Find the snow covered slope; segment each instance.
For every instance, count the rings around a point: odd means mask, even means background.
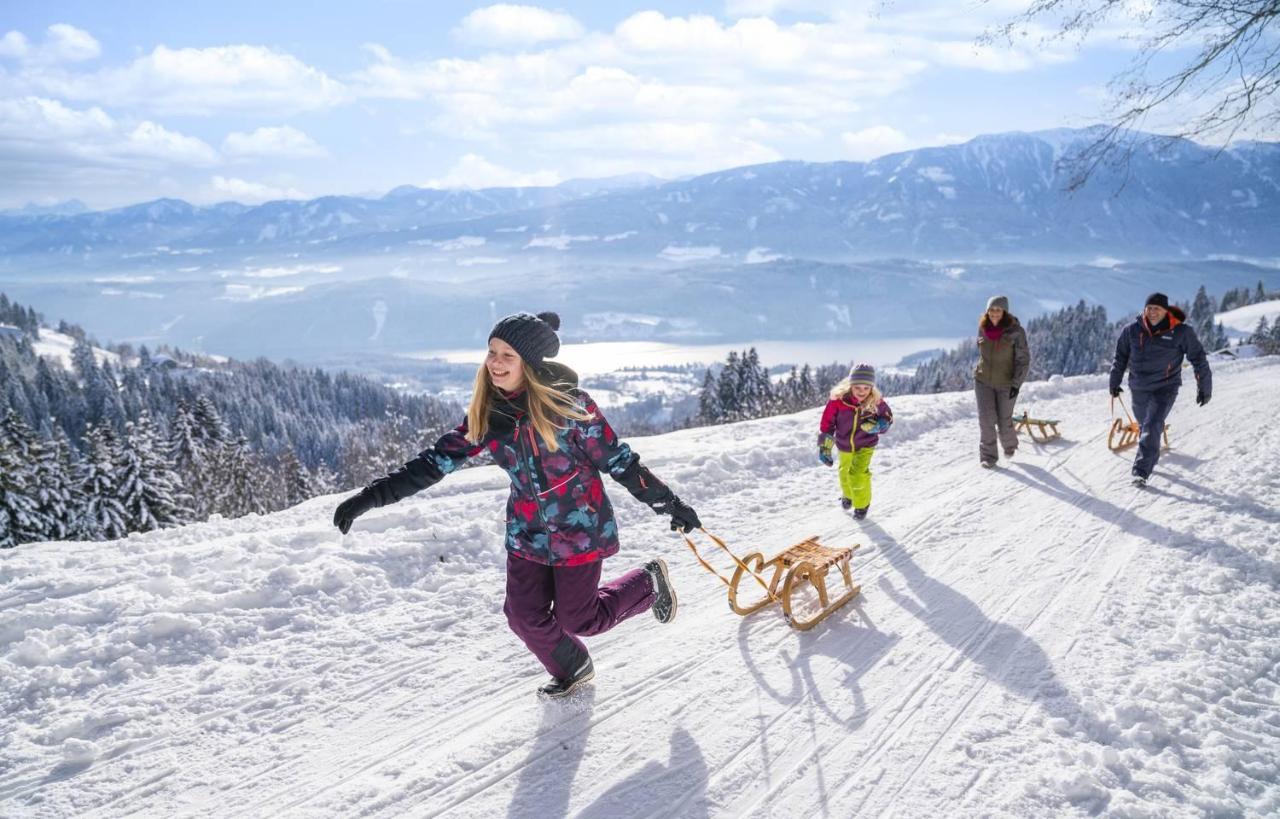
[[[1065,441],[1023,446],[1013,463],[990,473],[977,468],[977,431],[970,394],[890,398],[899,421],[877,454],[872,522],[860,527],[838,509],[834,473],[814,463],[816,412],[631,441],[650,465],[697,507],[708,527],[742,549],[772,551],[815,532],[832,544],[863,543],[853,563],[863,596],[810,633],[791,631],[775,609],[741,619],[727,609],[725,591],[647,509],[615,490],[625,550],[605,565],[611,576],[655,553],[670,560],[682,602],[678,620],[664,628],[645,614],[592,641],[597,681],[567,702],[544,703],[532,694],[544,675],[504,626],[501,519],[506,480],[494,467],[466,471],[421,496],[370,514],[344,540],[328,525],[336,495],[266,517],[205,524],[108,543],[31,545],[0,556],[0,814],[28,816],[201,815],[254,816],[822,816],[1275,815],[1280,809],[1280,427],[1280,358],[1217,364],[1214,402],[1197,409],[1187,389],[1170,419],[1173,445],[1147,491],[1127,486],[1129,461],[1106,448],[1107,402],[1101,376],[1027,385],[1022,405],[1063,421]]]
[[[1230,331],[1235,331],[1236,335],[1250,336],[1256,328],[1260,319],[1266,318],[1269,324],[1280,318],[1280,300],[1270,300],[1244,306],[1225,312],[1216,314],[1215,321],[1221,323]]]

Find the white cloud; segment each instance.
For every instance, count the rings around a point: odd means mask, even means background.
[[[291,55],[260,46],[241,45],[171,49],[163,45],[123,67],[78,74],[32,67],[19,73],[13,81],[61,98],[175,114],[206,115],[222,111],[286,113],[327,108],[350,99],[342,84]]]
[[[499,4],[474,10],[464,18],[454,33],[459,39],[470,43],[495,46],[512,45],[526,45],[548,41],[577,39],[585,33],[582,25],[570,15],[560,12],[554,12],[533,6],[505,4]]]
[[[216,164],[219,158],[215,150],[199,139],[176,132],[148,120],[129,125],[118,122],[100,108],[81,110],[73,109],[56,100],[30,96],[16,99],[0,99],[0,163],[22,159],[53,162],[75,160],[95,164],[128,164],[138,167],[163,165],[204,166]]]
[[[307,199],[307,194],[293,188],[283,188],[232,177],[216,175],[210,179],[210,194],[204,198],[221,201],[229,199],[247,204],[257,204],[268,201],[287,199]]]
[[[514,187],[547,186],[558,184],[562,180],[555,172],[541,171],[533,173],[521,173],[495,164],[474,153],[468,153],[461,158],[444,176],[427,182],[426,187],[453,189],[459,188]]]
[[[328,156],[328,152],[303,132],[290,126],[261,127],[250,133],[232,132],[223,141],[222,150],[228,157],[239,158],[264,157],[297,158],[316,158]]]
[[[101,47],[97,40],[88,32],[65,23],[58,23],[48,27],[44,41],[39,45],[33,45],[22,32],[11,30],[0,39],[0,57],[14,58],[25,62],[43,64],[80,62],[98,57],[101,53]]]
[[[42,49],[44,58],[51,61],[68,62],[78,62],[94,58],[101,54],[101,47],[97,40],[87,32],[70,25],[60,23],[49,26],[48,37]]]
[[[25,36],[20,31],[10,30],[0,40],[0,57],[21,58],[28,54],[31,47]]]
[[[905,133],[889,126],[879,125],[857,131],[841,133],[841,140],[847,152],[847,158],[862,161],[874,159],[886,154],[907,149],[910,143]]]

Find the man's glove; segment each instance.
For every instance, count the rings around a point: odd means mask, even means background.
[[[1120,396],[1123,391],[1122,387],[1115,387],[1110,389],[1110,393],[1111,397],[1116,398],[1120,397]]]
[[[701,528],[701,523],[695,511],[673,494],[668,501],[655,509],[660,514],[669,514],[671,518],[671,530],[688,533],[697,528]]]
[[[832,450],[834,445],[834,441],[832,437],[824,434],[819,436],[818,447],[818,456],[820,461],[827,466],[832,466],[834,462]]]
[[[1196,395],[1196,404],[1199,406],[1207,405],[1211,399],[1211,394],[1199,388]]]
[[[372,509],[377,507],[372,491],[367,487],[358,493],[340,503],[335,512],[333,520],[334,524],[344,535],[348,533],[354,521],[360,516]]]
[[[1011,386],[1009,392],[1009,396],[1010,400],[1016,400],[1020,390],[1020,387],[1016,386]]]

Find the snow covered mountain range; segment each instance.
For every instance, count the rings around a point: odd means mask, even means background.
[[[544,675],[502,622],[505,475],[491,466],[462,471],[422,494],[366,515],[344,539],[329,524],[337,495],[271,515],[220,520],[103,543],[28,543],[0,561],[0,814],[17,816],[124,815],[636,817],[903,816],[1273,816],[1280,812],[1280,677],[1280,358],[1216,363],[1213,404],[1199,409],[1185,393],[1170,418],[1172,444],[1147,491],[1128,486],[1130,456],[1108,451],[1105,377],[1091,376],[1026,384],[1019,405],[1062,421],[1063,440],[1022,446],[1013,461],[995,472],[977,469],[977,426],[971,393],[889,397],[897,420],[878,448],[871,520],[860,526],[838,508],[835,475],[816,463],[812,444],[819,411],[631,440],[633,447],[736,549],[771,553],[813,533],[832,545],[861,544],[852,564],[862,595],[810,633],[790,630],[775,607],[741,619],[726,606],[725,590],[649,510],[612,486],[624,550],[605,564],[608,577],[657,554],[669,560],[680,599],[679,617],[667,627],[641,616],[590,642],[597,679],[566,702],[541,702],[532,694]]]
[[[249,247],[257,252],[307,249],[323,242],[325,253],[360,255],[384,249],[457,245],[454,249],[488,257],[534,251],[544,256],[653,262],[711,258],[740,262],[780,255],[827,260],[903,257],[1087,260],[1100,255],[1151,259],[1215,253],[1260,256],[1280,254],[1280,235],[1270,227],[1280,222],[1280,144],[1242,143],[1223,151],[1182,140],[1170,143],[1141,142],[1124,168],[1101,167],[1095,180],[1073,195],[1063,192],[1071,173],[1061,162],[1096,136],[1096,129],[984,135],[965,143],[893,154],[868,162],[782,162],[728,170],[668,183],[644,176],[562,184],[557,187],[443,191],[404,186],[376,199],[334,195],[308,201],[277,201],[254,207],[231,203],[199,208],[178,200],[159,200],[111,211],[70,215],[0,216],[0,249],[9,254],[140,252],[159,246],[180,250]]]
[[[1188,142],[1141,144],[1124,170],[1104,167],[1086,188],[1068,195],[1061,161],[1096,135],[1086,130],[982,136],[960,145],[915,150],[866,162],[782,162],[667,182],[641,175],[539,188],[445,191],[403,187],[376,199],[336,196],[247,207],[233,202],[204,208],[171,199],[80,215],[0,215],[0,290],[105,337],[245,357],[263,355],[324,364],[339,355],[387,355],[473,344],[497,315],[521,309],[558,309],[567,340],[623,339],[728,341],[965,335],[990,294],[1005,291],[1024,320],[1084,298],[1123,316],[1153,289],[1187,300],[1199,287],[1280,286],[1280,144],[1246,143],[1221,152]]]

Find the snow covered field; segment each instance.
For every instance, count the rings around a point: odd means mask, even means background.
[[[1130,459],[1107,450],[1108,407],[1102,376],[1027,385],[1020,406],[1063,420],[1064,441],[1023,446],[1012,463],[990,473],[977,468],[977,431],[970,393],[890,398],[899,421],[876,454],[872,519],[860,526],[838,509],[835,476],[813,456],[818,411],[631,441],[647,462],[697,508],[708,528],[742,549],[771,552],[813,533],[833,545],[863,543],[853,562],[863,596],[809,633],[794,632],[773,609],[743,619],[729,612],[724,591],[655,515],[614,489],[625,550],[606,564],[606,576],[660,553],[671,563],[682,605],[676,623],[661,627],[645,614],[592,641],[597,681],[566,702],[541,702],[532,694],[544,673],[507,630],[502,613],[502,474],[490,467],[466,471],[418,497],[368,515],[343,539],[329,523],[338,495],[265,517],[213,522],[107,543],[34,544],[0,556],[0,816],[435,816],[585,817],[1190,815],[1275,816],[1280,801],[1280,358],[1215,364],[1216,392],[1208,408],[1196,408],[1188,385],[1171,418],[1172,447],[1146,491],[1127,485]]]

